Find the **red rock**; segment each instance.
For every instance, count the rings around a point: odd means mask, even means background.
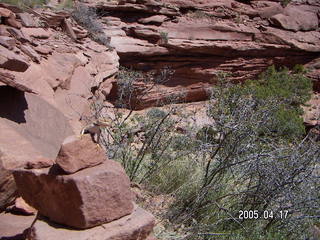
[[[31,227],[31,225],[35,218],[35,216],[21,216],[15,215],[8,213],[4,213],[0,214],[0,239],[25,239],[25,230]]]
[[[10,34],[12,37],[16,39],[22,43],[28,42],[32,42],[32,40],[29,36],[25,36],[20,30],[13,28],[8,28],[7,30]]]
[[[42,215],[46,216],[54,222],[81,229],[89,228],[113,221],[129,214],[133,212],[133,195],[130,189],[130,182],[123,169],[119,163],[112,161],[107,161],[100,165],[82,170],[71,175],[54,175],[54,169],[21,170],[14,171],[14,176],[19,192],[26,202],[38,210]]]
[[[163,15],[154,15],[156,16],[152,16],[147,18],[139,19],[138,22],[144,24],[162,24],[166,19],[167,21],[168,17]]]
[[[309,126],[315,126],[313,127],[320,125],[320,95],[318,92],[317,94],[313,94],[312,98],[307,102],[306,106],[303,107],[304,111],[303,118],[305,124]]]
[[[42,12],[43,17],[45,17],[46,21],[50,27],[59,27],[62,23],[64,19],[70,17],[70,12],[61,10],[63,11],[56,12],[46,11],[47,12]]]
[[[41,54],[46,55],[50,54],[51,52],[52,54],[53,49],[48,46],[43,46],[39,45],[39,46],[34,47],[34,50]]]
[[[13,203],[14,199],[16,196],[16,186],[12,175],[10,171],[6,169],[3,165],[3,163],[5,156],[4,154],[0,152],[0,212],[2,212],[6,207],[12,203]],[[0,223],[0,227],[1,229],[1,225]]]
[[[18,7],[14,5],[4,3],[0,3],[0,7],[8,9],[14,13],[20,13],[24,11]]]
[[[70,81],[74,72],[75,72],[76,68],[80,66],[81,64],[80,60],[74,54],[66,53],[59,53],[55,52],[51,55],[53,56],[48,57],[48,61],[46,61],[41,64],[41,68],[43,69],[43,74],[45,74],[45,80],[49,83],[51,87],[56,89],[56,88],[60,87],[64,89],[69,89],[70,87]],[[59,71],[56,70],[59,69]]]
[[[283,13],[283,7],[279,4],[277,5],[272,6],[264,8],[263,7],[260,11],[259,9],[259,14],[261,18],[270,18],[275,15],[282,13]]]
[[[37,22],[34,19],[31,14],[27,13],[18,13],[17,15],[21,20],[23,26],[26,27],[37,27],[39,26]]]
[[[64,19],[63,24],[64,22],[64,27],[67,33],[70,37],[72,40],[76,41],[77,39],[77,37],[72,27],[70,20],[66,19]]]
[[[42,28],[22,28],[21,30],[24,35],[27,36],[28,36],[41,39],[49,39],[52,34],[51,30],[46,30]]]
[[[27,162],[25,165],[25,169],[38,169],[51,167],[55,163],[54,160],[49,159],[45,158],[41,158],[31,161]]]
[[[29,66],[28,61],[21,56],[9,50],[2,46],[0,46],[0,67],[6,69],[13,71],[23,72],[26,71]]]
[[[0,7],[0,16],[3,17],[8,18],[13,16],[14,18],[15,16],[15,14],[10,10],[9,9]]]
[[[64,142],[61,147],[60,151],[56,160],[57,165],[64,170],[68,174],[74,173],[82,169],[92,167],[102,163],[106,160],[106,155],[104,151],[97,144],[93,142],[90,135],[85,135],[80,137],[74,136],[68,137]]]
[[[20,197],[16,199],[14,205],[6,210],[9,211],[15,214],[23,215],[27,215],[27,216],[31,215],[35,215],[37,211],[32,207],[26,203],[23,199],[23,198]]]
[[[60,149],[62,143],[67,136],[74,134],[65,116],[59,110],[39,96],[29,93],[20,91],[8,86],[0,86],[0,111],[1,115],[0,120],[0,152],[4,153],[3,163],[4,167],[11,170],[16,168],[23,167],[29,162],[37,161],[42,158],[55,159]]]
[[[5,36],[0,36],[0,45],[1,45],[9,49],[10,50],[11,50],[16,46],[16,42],[15,39]]]
[[[110,223],[105,224],[92,228],[85,230],[76,231],[54,224],[42,219],[37,221],[32,228],[28,240],[54,240],[61,239],[62,235],[64,239],[73,240],[142,240],[147,239],[148,236],[152,231],[155,224],[155,220],[153,216],[149,213],[142,209],[138,207],[133,213],[127,216],[121,218]]]
[[[23,52],[32,59],[32,61],[39,63],[41,59],[40,57],[32,47],[27,45],[21,45],[20,48],[22,52]]]
[[[72,28],[76,35],[77,39],[81,39],[87,37],[88,35],[88,34],[87,30],[78,28],[79,27],[74,27]]]
[[[287,30],[298,31],[307,31],[316,30],[318,27],[319,21],[318,23],[318,18],[316,13],[309,12],[301,10],[298,8],[290,7],[292,8],[286,8],[284,14],[279,14],[272,16],[270,20],[272,24]]]
[[[5,36],[9,37],[10,35],[8,31],[7,32],[7,27],[4,25],[0,25],[0,36]]]
[[[22,25],[19,21],[17,21],[15,17],[9,17],[11,18],[6,18],[5,20],[5,24],[6,24],[12,27],[19,29],[23,26]]]
[[[74,71],[71,77],[70,76],[70,81],[67,88],[61,89],[63,88],[58,88],[55,92],[54,99],[57,105],[62,112],[71,119],[79,119],[79,114],[84,115],[82,114],[90,108],[90,104],[88,100],[92,93],[90,92],[91,86],[94,86],[95,82],[95,78],[91,75],[87,68],[83,66],[78,66]],[[81,125],[74,131],[80,133],[82,126]]]
[[[0,82],[1,82],[7,85],[22,91],[25,92],[35,93],[34,92],[34,91],[27,86],[28,84],[26,82],[18,81],[13,74],[1,72],[0,70]]]

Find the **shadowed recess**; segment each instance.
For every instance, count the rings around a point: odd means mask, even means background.
[[[24,123],[26,122],[25,115],[24,111],[28,109],[28,105],[25,96],[24,92],[18,90],[9,86],[0,86],[0,117],[3,118],[13,121],[20,124],[20,123]]]

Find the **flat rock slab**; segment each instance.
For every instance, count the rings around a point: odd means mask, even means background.
[[[8,69],[9,70],[14,71],[23,72],[27,70],[29,66],[28,60],[23,57],[22,56],[15,53],[2,46],[0,46],[0,68]]]
[[[38,27],[39,25],[34,19],[31,14],[27,13],[19,13],[17,14],[19,18],[20,18],[23,25],[23,26],[28,27]]]
[[[35,216],[25,216],[15,215],[7,213],[4,213],[0,214],[0,239],[24,239],[23,234],[26,229],[30,228],[35,218]]]
[[[98,165],[106,160],[106,155],[104,151],[98,145],[94,143],[89,135],[79,137],[75,136],[71,136],[66,139],[63,143],[57,158],[56,163],[67,173],[73,173],[85,168],[92,167]]]
[[[50,30],[46,30],[42,28],[22,28],[21,30],[24,35],[31,37],[43,39],[47,39],[52,35],[52,31]]]
[[[142,240],[146,239],[152,231],[155,224],[155,220],[153,216],[149,213],[142,209],[138,207],[132,214],[112,222],[86,230],[79,230],[67,229],[62,226],[50,223],[45,220],[37,220],[31,231],[31,233],[28,239],[31,240],[53,240],[62,239],[61,236],[63,236],[63,239],[74,240]]]
[[[80,229],[84,229],[110,222],[132,213],[133,209],[133,194],[130,189],[130,181],[123,168],[119,163],[112,161],[105,161],[104,163],[94,167],[85,169],[71,175],[55,175],[54,168],[49,169],[17,170],[13,173],[19,192],[28,204],[37,209],[39,213],[47,217],[53,222]]]

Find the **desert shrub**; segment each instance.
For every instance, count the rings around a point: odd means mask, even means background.
[[[281,4],[285,7],[293,0],[282,0],[281,3]]]
[[[169,40],[169,34],[166,32],[160,32],[160,37],[163,42],[163,43],[167,44]]]
[[[102,23],[99,22],[98,17],[94,8],[91,8],[83,4],[78,4],[74,7],[74,11],[72,13],[72,17],[82,26],[88,30],[88,33],[91,38],[95,41],[110,48],[112,48],[110,45],[110,37],[106,36],[104,32]]]
[[[142,97],[139,93],[139,91],[135,86],[136,83],[140,81],[144,78],[143,74],[141,72],[135,71],[122,67],[118,70],[117,77],[117,87],[118,85],[117,93],[117,97],[116,106],[118,107],[132,109],[131,105],[138,95]]]
[[[208,239],[210,233],[222,233],[221,239],[304,239],[310,235],[308,228],[319,220],[320,198],[319,194],[320,182],[319,175],[320,147],[311,134],[306,134],[301,116],[302,112],[301,106],[309,99],[312,89],[311,82],[298,71],[290,72],[285,69],[278,71],[271,67],[255,81],[248,81],[243,84],[235,85],[228,81],[228,74],[220,73],[218,83],[211,91],[212,98],[207,107],[207,114],[214,122],[199,128],[190,124],[184,133],[176,132],[176,127],[186,118],[184,114],[177,114],[178,109],[176,105],[169,105],[165,109],[153,108],[143,114],[135,114],[131,111],[125,115],[118,111],[112,121],[113,126],[104,135],[109,157],[122,163],[132,181],[144,184],[148,189],[157,193],[171,194],[175,199],[169,213],[170,221],[186,226],[190,234],[189,239]],[[142,73],[125,70],[118,75],[119,85],[120,106],[127,103],[126,97],[135,95],[138,90],[134,86],[136,82],[147,81]],[[247,220],[239,218],[239,210],[258,210],[260,215],[265,211],[273,211],[275,218]],[[280,211],[288,211],[286,218],[279,218]],[[110,135],[112,140],[107,141]]]
[[[131,110],[136,109],[143,107],[145,97],[151,92],[152,92],[157,85],[165,84],[172,76],[173,72],[170,68],[166,67],[155,72],[145,73],[131,69],[121,67],[117,74],[117,98],[115,102],[115,105],[120,108],[126,108]],[[156,101],[155,105],[158,106],[168,104],[178,101],[179,96],[169,96],[168,99]]]
[[[212,96],[214,100],[208,107],[208,115],[214,119],[214,124],[199,130],[196,137],[200,142],[196,149],[201,168],[197,164],[197,173],[191,181],[180,186],[176,194],[176,201],[171,211],[173,221],[186,223],[194,227],[195,234],[191,238],[199,237],[198,233],[222,232],[224,239],[276,239],[304,239],[309,234],[308,229],[315,221],[319,220],[320,201],[319,196],[320,181],[316,170],[320,160],[320,151],[319,144],[310,136],[305,134],[301,117],[300,105],[305,103],[310,97],[311,87],[310,80],[299,74],[291,74],[285,69],[280,71],[270,68],[256,81],[250,81],[242,85],[220,84],[212,90]],[[239,210],[258,210],[261,215],[265,211],[273,211],[277,217],[262,220],[258,219],[250,220],[239,219]],[[279,218],[279,212],[287,210],[288,214],[286,218]]]
[[[80,24],[88,29],[88,31],[95,33],[102,32],[103,30],[103,25],[98,21],[98,17],[95,10],[83,4],[79,4],[75,6],[75,9],[72,14],[73,18]]]
[[[192,12],[191,17],[198,19],[207,18],[211,17],[209,14],[204,11],[200,10],[195,10],[197,11]]]

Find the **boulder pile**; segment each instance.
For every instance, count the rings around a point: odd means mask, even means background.
[[[121,165],[106,158],[104,151],[91,140],[90,136],[85,135],[80,137],[73,136],[66,139],[61,148],[54,165],[46,168],[18,169],[13,172],[19,193],[27,203],[38,210],[38,217],[30,230],[26,232],[28,240],[49,240],[58,239],[63,235],[65,239],[108,239],[139,240],[146,239],[151,233],[155,223],[153,216],[134,204],[134,195],[130,189],[130,181]]]

